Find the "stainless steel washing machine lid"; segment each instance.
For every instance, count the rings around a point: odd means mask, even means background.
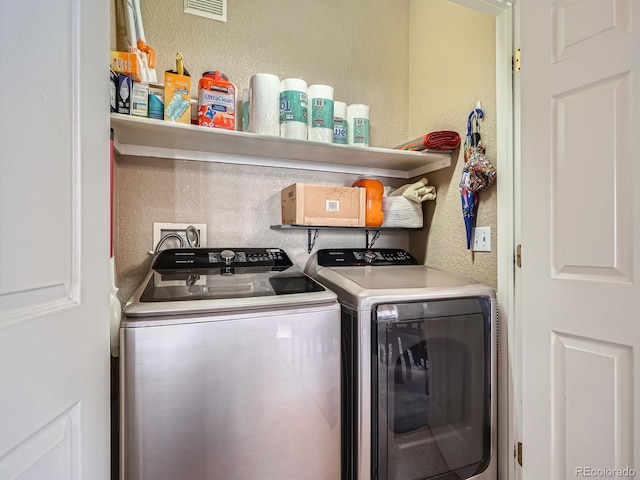
[[[286,253],[279,248],[253,248],[233,249],[213,248],[165,249],[155,258],[145,280],[124,308],[125,317],[137,317],[237,311],[328,303],[336,301],[336,295],[294,267]]]
[[[495,296],[493,289],[473,280],[440,270],[420,265],[409,253],[399,249],[331,249],[318,251],[310,260],[305,272],[336,293],[340,301],[364,309],[375,303],[403,301],[418,301],[439,298],[483,295]],[[365,253],[371,262],[366,261]]]

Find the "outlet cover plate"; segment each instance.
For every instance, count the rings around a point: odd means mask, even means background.
[[[200,247],[206,247],[206,224],[198,223],[169,223],[153,222],[153,236],[152,251],[155,251],[156,246],[163,236],[170,233],[175,233],[179,235],[183,238],[183,246],[187,247],[188,245],[186,238],[186,230],[191,224],[198,230],[200,239]],[[163,246],[163,249],[168,248],[178,248],[180,243],[176,240],[167,241]]]
[[[473,251],[482,252],[491,252],[491,227],[477,227],[474,229],[473,244]]]

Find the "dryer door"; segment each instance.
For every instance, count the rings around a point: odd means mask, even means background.
[[[490,388],[491,358],[490,337],[492,316],[490,298],[476,297],[378,306],[376,310],[377,326],[376,330],[377,344],[373,357],[372,373],[377,380],[373,385],[372,406],[374,436],[372,467],[378,478],[387,480],[426,479],[445,474],[444,478],[467,479],[484,471],[489,463],[491,450]]]

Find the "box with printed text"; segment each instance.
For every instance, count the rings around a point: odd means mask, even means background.
[[[179,123],[191,124],[191,77],[184,74],[182,75],[167,70],[164,75],[164,120],[173,121]]]
[[[316,185],[297,183],[284,188],[281,192],[282,224],[289,225],[332,226],[346,226],[350,227],[365,226],[366,189],[362,188],[357,188],[340,186]]]
[[[135,53],[115,51],[110,51],[110,67],[115,73],[120,74],[128,75],[132,77],[134,81],[141,81],[138,70],[137,57]]]

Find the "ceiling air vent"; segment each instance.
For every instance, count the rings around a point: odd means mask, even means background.
[[[223,22],[227,22],[227,0],[184,0],[184,12],[187,13],[212,19]]]

